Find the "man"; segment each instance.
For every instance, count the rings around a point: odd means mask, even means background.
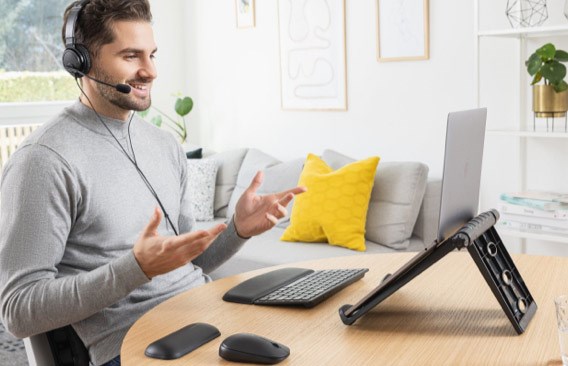
[[[208,230],[191,231],[194,222],[190,210],[185,153],[171,135],[139,119],[132,112],[147,109],[151,103],[151,86],[157,75],[153,57],[157,49],[153,37],[150,8],[147,0],[91,0],[81,4],[74,32],[75,42],[88,50],[91,67],[84,69],[81,81],[82,94],[79,100],[29,137],[11,158],[4,170],[1,189],[0,235],[0,293],[2,321],[10,332],[19,337],[26,337],[71,324],[88,349],[92,364],[118,364],[121,341],[132,323],[152,307],[181,292],[209,281],[207,274],[233,255],[248,238],[270,229],[286,214],[285,207],[295,195],[305,190],[297,187],[281,194],[258,196],[255,192],[262,182],[262,173],[258,173],[237,204],[235,217]],[[129,94],[116,90],[115,84],[128,84],[131,89]],[[68,18],[75,1],[65,12],[64,25]]]

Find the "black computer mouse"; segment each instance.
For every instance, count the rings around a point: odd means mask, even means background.
[[[237,333],[226,338],[221,344],[219,348],[219,355],[223,358],[229,361],[249,363],[270,364],[275,364],[285,359],[289,356],[290,352],[289,348],[281,344],[255,334],[243,333]]]

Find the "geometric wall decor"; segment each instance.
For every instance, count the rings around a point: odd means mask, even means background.
[[[509,22],[513,28],[524,27],[529,27],[540,26],[548,18],[548,14],[546,0],[507,0],[506,14]]]

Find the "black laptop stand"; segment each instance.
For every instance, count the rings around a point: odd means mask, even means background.
[[[499,218],[499,214],[495,209],[481,214],[471,220],[449,239],[435,243],[430,247],[417,255],[395,273],[386,277],[380,285],[355,305],[344,305],[338,310],[343,324],[350,325],[396,291],[453,250],[466,248],[470,254],[518,334],[523,333],[537,310],[537,306],[497,232],[494,226]]]

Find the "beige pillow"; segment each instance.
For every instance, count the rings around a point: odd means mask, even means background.
[[[285,162],[283,162],[257,149],[250,149],[245,157],[238,175],[237,182],[229,203],[227,217],[232,216],[237,202],[241,195],[249,186],[256,173],[261,169],[264,173],[264,178],[263,183],[256,193],[261,195],[281,192],[296,187],[303,167],[304,159],[300,158]],[[285,227],[289,225],[289,217],[294,200],[287,205],[288,216],[280,220],[278,227]]]
[[[227,211],[230,199],[236,184],[239,171],[244,158],[248,150],[245,147],[240,149],[235,149],[210,155],[205,157],[203,160],[212,159],[218,162],[218,168],[216,180],[214,203],[214,217],[227,217]]]

